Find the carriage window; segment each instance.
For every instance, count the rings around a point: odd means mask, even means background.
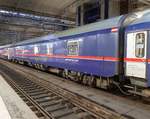
[[[44,44],[40,44],[38,47],[38,51],[39,49],[38,53],[41,54],[46,54],[47,52],[47,46],[44,42]]]
[[[79,41],[69,41],[67,44],[68,51],[68,55],[79,55]]]
[[[47,46],[47,54],[52,55],[53,53],[53,44],[52,43],[48,43]]]
[[[135,47],[135,56],[139,58],[143,58],[145,55],[145,34],[143,33],[138,33],[137,35],[136,33]]]
[[[39,49],[38,46],[35,45],[34,48],[34,53],[37,54],[39,53]]]

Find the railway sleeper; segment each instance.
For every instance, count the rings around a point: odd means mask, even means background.
[[[23,86],[25,87],[21,86],[23,87],[19,87],[21,88],[25,91],[30,91],[39,90],[43,88],[38,87],[34,87],[30,88]]]
[[[28,93],[32,93],[43,92],[48,92],[43,89],[41,88],[36,89],[35,87],[32,91],[32,89],[23,88],[24,91]]]
[[[93,117],[87,112],[83,112],[83,111],[77,114],[77,116],[81,119],[92,119],[93,118],[94,119],[94,117]]]
[[[40,95],[32,96],[32,98],[37,99],[49,97],[51,95],[46,94],[42,94]]]
[[[34,97],[35,96],[44,95],[48,95],[48,93],[42,92],[37,93],[39,92],[35,93],[27,93],[31,96]],[[49,93],[49,95],[50,95],[50,94]]]
[[[65,117],[74,113],[72,110],[65,110],[63,111],[59,111],[59,113],[55,114],[53,114],[54,118],[58,119],[64,117]]]
[[[45,108],[45,110],[49,112],[50,113],[54,112],[59,110],[66,109],[66,106],[64,105],[56,104],[58,105],[53,105]]]
[[[40,96],[38,97],[34,98],[36,97],[31,97],[36,100],[43,99],[49,99],[51,97],[47,96]]]
[[[58,100],[63,99],[61,97],[54,95],[53,97],[49,97],[49,101]]]
[[[61,99],[57,100],[52,100],[52,101],[40,104],[41,106],[45,108],[51,106],[58,104],[61,104],[59,103],[63,100]]]
[[[62,99],[58,100],[55,100],[51,101],[46,104],[44,104],[41,106],[45,108],[59,104],[61,104],[62,100]]]
[[[26,86],[30,86],[33,85],[31,86],[35,85],[37,85],[32,82],[23,81],[23,79],[20,83],[20,85]]]
[[[35,88],[42,88],[40,87],[39,86],[30,84],[29,86],[24,85],[20,85],[20,87],[25,88],[29,88],[27,89],[31,90]]]
[[[24,86],[26,85],[21,85],[18,87],[25,88],[31,90],[33,90],[35,88],[40,89],[41,87],[36,85]]]
[[[50,97],[46,98],[44,98],[36,99],[36,102],[40,103],[44,103],[50,101],[50,99],[49,101]]]

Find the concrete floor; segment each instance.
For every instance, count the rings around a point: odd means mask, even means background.
[[[15,92],[7,83],[0,74],[0,97],[2,97],[4,103],[10,115],[11,119],[38,119],[37,117],[32,111],[22,100]],[[0,112],[0,116],[2,113],[3,112]],[[0,118],[1,119],[6,119],[4,118]],[[2,108],[1,106],[0,104],[0,108]],[[8,117],[7,119],[9,119]]]
[[[0,119],[11,119],[10,115],[5,104],[4,103],[2,98],[0,96]]]

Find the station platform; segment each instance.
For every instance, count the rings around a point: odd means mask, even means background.
[[[22,100],[15,92],[7,83],[0,74],[0,119],[38,119],[38,118],[32,111]]]
[[[0,97],[0,106],[1,104],[0,109],[0,119],[11,119],[10,115],[3,101],[2,97]]]

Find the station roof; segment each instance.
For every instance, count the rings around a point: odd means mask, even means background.
[[[69,9],[74,2],[75,1],[77,0],[0,0],[0,8],[14,9],[18,11],[20,11],[33,12],[34,14],[37,13],[44,15],[44,14],[47,15],[53,16],[51,15],[58,16],[65,15],[69,17],[67,18],[74,19],[75,17],[74,12],[75,14],[75,9]],[[66,10],[68,11],[65,11]]]

